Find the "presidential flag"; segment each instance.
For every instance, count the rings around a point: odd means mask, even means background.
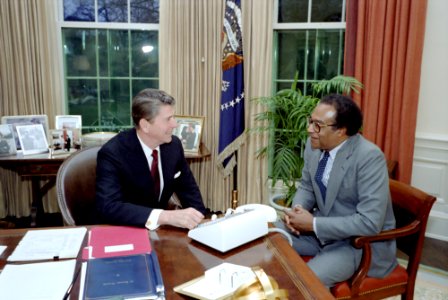
[[[243,60],[242,29],[242,22],[241,5],[240,0],[227,0],[226,4],[222,37],[223,41],[222,70],[222,84],[220,114],[219,141],[218,155],[217,160],[225,176],[230,175],[236,164],[235,152],[241,145],[244,141],[245,120],[244,103],[244,83]]]

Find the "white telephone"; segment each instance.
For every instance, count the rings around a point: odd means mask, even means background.
[[[195,228],[190,230],[188,234],[190,238],[222,252],[225,252],[267,234],[268,232],[268,222],[272,222],[276,221],[277,217],[276,211],[270,206],[259,204],[248,204],[237,208],[233,211],[229,209],[224,217],[218,218],[208,222],[200,224]]]

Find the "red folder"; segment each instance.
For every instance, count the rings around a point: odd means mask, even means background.
[[[148,230],[144,228],[131,227],[125,226],[98,226],[92,228],[89,232],[88,246],[83,249],[83,259],[99,258],[130,255],[149,253],[151,252],[151,246],[149,238]]]

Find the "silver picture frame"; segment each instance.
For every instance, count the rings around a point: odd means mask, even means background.
[[[19,138],[23,155],[35,154],[48,152],[49,150],[47,138],[42,124],[34,124],[30,125],[17,125],[16,128]]]
[[[19,138],[16,128],[16,126],[23,125],[41,124],[43,127],[47,141],[49,140],[50,135],[47,115],[17,115],[15,116],[4,116],[0,119],[2,124],[8,124],[12,125],[13,129],[13,134],[15,139],[16,145],[16,149],[19,150],[21,149]]]

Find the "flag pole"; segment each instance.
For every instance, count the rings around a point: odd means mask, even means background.
[[[237,180],[237,165],[236,163],[233,169],[233,186],[232,197],[232,201],[231,205],[232,209],[236,209],[238,205],[238,199]],[[235,158],[237,162],[237,152],[234,153],[235,157]]]

